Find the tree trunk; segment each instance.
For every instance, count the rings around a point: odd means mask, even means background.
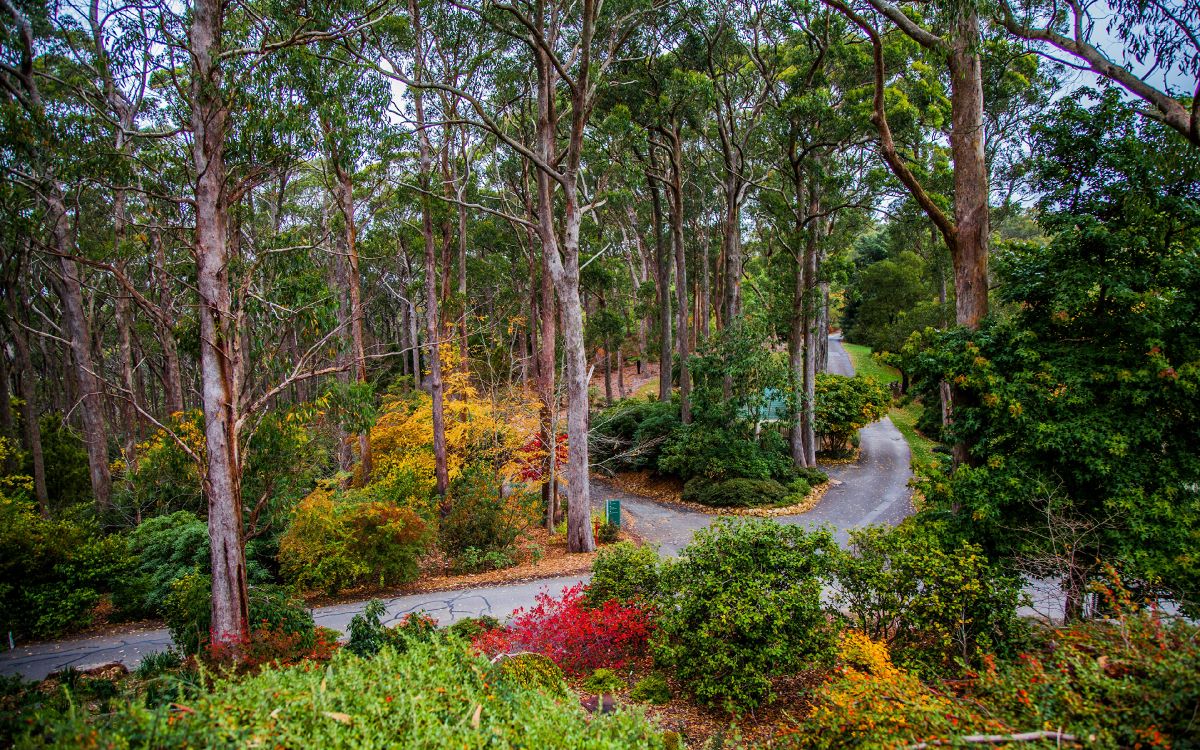
[[[711,299],[709,244],[709,235],[706,230],[701,232],[701,251],[699,261],[701,272],[701,292],[699,322],[699,337],[700,341],[707,340],[711,333],[710,324],[712,304]]]
[[[180,362],[175,336],[169,322],[172,300],[165,251],[158,228],[151,228],[150,233],[151,253],[158,292],[159,305],[162,315],[156,316],[156,334],[163,352],[163,382],[167,412],[172,414],[181,412],[185,409]]]
[[[656,291],[659,307],[659,349],[660,353],[659,400],[663,402],[670,402],[672,387],[672,331],[670,291],[670,275],[671,259],[664,246],[661,229],[662,215],[658,186],[652,183],[650,187],[655,240],[656,280]]]
[[[426,331],[429,347],[430,391],[432,402],[435,466],[435,490],[442,499],[441,511],[444,516],[449,510],[447,497],[448,477],[443,388],[440,358],[436,258],[432,213],[428,197],[431,183],[432,165],[431,147],[425,125],[422,89],[414,86],[413,91],[417,127],[419,135],[420,178],[425,195],[422,200],[422,229],[424,240],[424,259],[426,308]],[[418,0],[409,0],[409,8],[416,41],[416,63],[418,81],[424,75],[424,52]]]
[[[806,466],[816,466],[815,401],[815,384],[817,368],[817,356],[816,303],[815,299],[819,249],[818,244],[819,220],[811,218],[820,214],[820,200],[816,181],[811,179],[808,190],[808,211],[809,223],[804,254],[802,331],[804,355],[803,389],[801,427]]]
[[[977,49],[979,39],[978,16],[973,10],[960,12],[952,50],[950,55],[952,120],[951,147],[954,166],[954,203],[956,234],[952,249],[954,257],[957,323],[974,330],[988,311],[988,238],[989,232],[988,177],[984,146],[984,109],[981,61]]]
[[[679,387],[680,391],[681,419],[684,424],[691,424],[690,395],[691,387],[688,361],[689,352],[688,315],[689,311],[686,263],[683,230],[683,203],[681,138],[677,129],[670,134],[672,143],[670,183],[669,188],[669,210],[675,266],[675,281],[677,320],[676,338],[680,363]]]
[[[83,437],[88,455],[89,477],[94,497],[99,509],[105,512],[110,506],[111,479],[109,467],[103,393],[92,353],[89,326],[85,313],[78,264],[73,258],[74,243],[63,197],[55,183],[47,191],[48,219],[51,225],[56,250],[59,255],[60,283],[55,285],[63,304],[63,323],[68,334],[83,422]]]
[[[189,50],[192,62],[191,98],[192,154],[196,174],[195,201],[196,220],[195,249],[199,298],[200,361],[207,458],[204,486],[207,497],[212,579],[211,634],[213,645],[229,645],[236,649],[249,638],[248,594],[243,539],[240,462],[235,410],[239,402],[234,373],[237,369],[231,299],[228,274],[228,206],[225,191],[226,170],[224,152],[229,111],[220,94],[223,83],[219,60],[223,27],[223,5],[216,0],[198,0],[194,3],[189,38]]]
[[[336,191],[338,203],[344,222],[346,258],[347,264],[346,272],[350,311],[350,329],[354,360],[353,377],[357,382],[365,384],[367,380],[364,335],[364,314],[361,296],[361,280],[357,247],[357,234],[354,212],[353,187],[351,176],[341,165],[334,163],[337,181]],[[369,434],[364,431],[358,435],[361,467],[361,485],[369,483],[372,469]],[[334,159],[339,158],[335,152]]]
[[[553,532],[558,521],[559,512],[557,486],[557,430],[556,425],[557,399],[555,389],[557,330],[556,313],[557,303],[548,263],[543,249],[540,291],[540,329],[541,345],[538,350],[537,370],[538,374],[538,386],[541,402],[541,438],[546,451],[542,492],[546,510],[546,523],[548,532]]]

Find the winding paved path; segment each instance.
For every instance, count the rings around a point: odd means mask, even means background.
[[[850,529],[874,523],[897,523],[911,512],[907,483],[910,477],[908,445],[887,417],[859,431],[862,453],[858,463],[828,467],[828,473],[837,483],[828,490],[818,506],[806,514],[776,517],[780,522],[833,527],[840,543],[845,543]],[[69,666],[80,668],[118,661],[133,668],[145,654],[161,651],[170,646],[170,635],[162,628],[131,627],[96,635],[28,645],[0,654],[0,674],[20,674],[29,679],[38,679]],[[585,580],[587,576],[566,576],[530,582],[496,585],[463,590],[409,595],[385,599],[388,624],[411,612],[423,609],[444,625],[466,617],[488,614],[503,619],[519,608],[531,605],[539,592],[558,593],[564,587]],[[609,498],[619,498],[636,533],[649,542],[658,545],[663,554],[674,555],[689,542],[696,531],[712,523],[714,516],[669,506],[623,493],[597,482],[592,495],[597,505]],[[345,631],[351,618],[365,605],[364,601],[317,608],[312,612],[318,625]],[[830,338],[830,371],[852,376],[854,369],[837,335]]]

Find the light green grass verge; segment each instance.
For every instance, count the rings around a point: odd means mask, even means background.
[[[937,443],[922,435],[916,430],[916,424],[921,415],[923,407],[920,403],[911,400],[906,406],[895,406],[890,410],[889,415],[893,423],[902,434],[910,448],[912,465],[914,470],[930,467],[936,464],[942,456],[934,450]]]
[[[864,345],[853,344],[843,342],[843,346],[847,352],[855,369],[856,374],[876,379],[879,383],[884,384],[901,380],[900,373],[894,368],[881,364],[874,359],[870,348]]]
[[[922,413],[922,405],[912,400],[905,406],[895,406],[890,410],[889,415],[893,423],[900,431],[909,445],[911,453],[911,461],[914,469],[933,466],[939,459],[940,455],[934,451],[937,443],[918,433],[915,426]],[[879,363],[873,358],[871,349],[867,346],[842,342],[858,374],[871,377],[884,384],[898,381],[902,378],[896,369]]]

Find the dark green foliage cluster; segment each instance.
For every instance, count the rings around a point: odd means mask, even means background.
[[[405,650],[415,642],[429,642],[437,630],[436,622],[422,612],[411,613],[402,618],[398,624],[390,628],[383,624],[382,618],[386,611],[385,605],[379,599],[372,599],[362,611],[354,616],[348,626],[349,638],[345,646],[350,652],[363,657],[373,656],[386,646],[401,651]]]
[[[630,698],[635,701],[657,705],[667,704],[671,699],[671,693],[666,678],[660,673],[654,672],[638,681],[633,687],[630,693]]]
[[[685,500],[715,507],[743,507],[776,506],[781,505],[788,494],[788,489],[775,480],[767,479],[763,480],[738,478],[716,481],[700,476],[689,480],[685,485],[682,497]]]
[[[928,335],[914,367],[924,389],[949,378],[960,391],[950,439],[972,446],[969,465],[927,483],[926,494],[937,507],[962,509],[953,519],[990,553],[1023,558],[1036,576],[1065,576],[1077,592],[1100,573],[1099,561],[1118,566],[1126,583],[1151,596],[1165,591],[1188,608],[1200,601],[1200,559],[1193,553],[1200,528],[1200,338],[1196,334],[1196,312],[1200,307],[1200,152],[1161,126],[1142,118],[1111,93],[1097,96],[1090,110],[1079,96],[1060,103],[1035,130],[1036,171],[1044,187],[1042,224],[1055,235],[1049,243],[1009,243],[995,259],[999,295],[1009,314],[991,317],[976,332],[956,331]]]
[[[41,517],[30,501],[0,496],[0,631],[13,633],[18,636],[49,637],[90,624],[93,610],[105,595],[115,592],[126,592],[136,585],[136,559],[129,554],[121,536],[102,536],[94,523],[65,517],[49,519]],[[135,602],[131,615],[139,614]]]
[[[767,438],[775,433],[764,433],[762,444],[731,431],[697,423],[676,430],[665,445],[658,461],[659,472],[676,476],[686,481],[698,476],[714,481],[738,478],[790,482],[795,476],[795,468],[784,443],[778,436]]]
[[[978,546],[949,537],[943,524],[918,515],[897,527],[876,526],[850,531],[851,550],[838,556],[834,599],[850,625],[875,640],[886,642],[896,663],[921,673],[950,671],[960,664],[978,664],[981,653],[1011,657],[1025,636],[1025,624],[1016,614],[1023,597],[1020,580],[989,561]]]
[[[664,402],[646,399],[627,399],[592,417],[589,441],[593,464],[601,470],[611,473],[656,468],[662,448],[672,433],[681,426],[679,405],[676,401]]]
[[[511,497],[491,463],[477,463],[466,467],[459,478],[452,483],[449,492],[450,511],[440,522],[438,530],[440,548],[455,560],[460,569],[474,571],[511,566],[516,563],[514,545],[519,535],[536,521],[538,498],[531,493],[515,499]],[[524,492],[518,488],[512,492]]]
[[[664,747],[658,729],[638,712],[626,711],[589,717],[575,700],[564,700],[565,688],[559,674],[557,691],[528,686],[513,667],[494,666],[474,653],[459,639],[439,636],[400,652],[388,648],[368,660],[343,651],[321,670],[307,667],[266,668],[254,676],[216,679],[211,689],[190,698],[187,713],[163,707],[147,707],[136,701],[116,701],[95,714],[80,706],[41,723],[16,741],[19,747],[79,747],[95,742],[97,735],[119,747],[245,747],[266,737],[282,747],[356,748],[393,746],[419,749],[521,747],[537,750],[566,747],[605,750]],[[527,665],[531,660],[524,656],[508,660]],[[553,663],[542,667],[544,675],[553,675]]]
[[[653,547],[635,545],[629,542],[621,542],[604,548],[599,551],[593,565],[592,577],[585,593],[585,599],[589,605],[597,606],[611,600],[623,603],[637,601],[653,604],[663,593],[663,575],[668,563],[660,559]]]
[[[175,580],[163,606],[163,615],[175,646],[186,654],[198,654],[208,643],[211,619],[211,579],[209,575],[193,572]],[[311,647],[316,642],[316,630],[312,615],[302,602],[281,587],[270,585],[257,585],[249,588],[249,605],[250,625],[252,630],[275,631],[299,637],[301,647]]]
[[[655,653],[658,662],[679,677],[702,703],[738,712],[748,710],[772,698],[770,677],[825,662],[831,653],[834,632],[822,608],[821,592],[832,571],[837,546],[827,531],[811,532],[765,520],[739,521],[723,520],[699,532],[666,575]]]
[[[752,434],[754,424],[760,417],[770,391],[787,394],[791,392],[791,381],[786,354],[772,349],[768,344],[769,336],[757,323],[742,321],[713,333],[707,341],[704,349],[688,359],[693,380],[692,401],[695,422],[715,427],[727,427],[747,437]]]

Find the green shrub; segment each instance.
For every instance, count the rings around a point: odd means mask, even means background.
[[[1016,612],[1022,597],[1020,580],[990,563],[977,545],[947,539],[941,526],[924,518],[907,520],[898,527],[874,526],[850,531],[851,551],[838,555],[835,600],[852,626],[874,639],[885,642],[897,663],[920,672],[945,671],[960,662],[976,663],[979,653],[1011,655],[1022,641],[1026,630]]]
[[[173,649],[168,649],[163,651],[144,654],[133,673],[138,679],[147,680],[157,677],[162,674],[178,668],[184,663],[181,655]]]
[[[598,543],[607,545],[618,541],[620,533],[620,526],[614,523],[604,522],[600,527],[597,536]]]
[[[822,438],[824,450],[833,453],[843,453],[848,451],[859,429],[885,416],[892,402],[892,396],[888,389],[873,379],[860,376],[850,377],[828,373],[818,373],[815,386],[816,396],[815,431]]]
[[[385,605],[379,599],[372,599],[367,603],[362,612],[356,614],[352,617],[347,630],[349,637],[344,648],[350,652],[363,657],[372,656],[381,650],[385,642],[384,627],[381,620],[386,611]]]
[[[501,569],[511,567],[518,563],[513,551],[498,549],[484,550],[473,547],[468,547],[457,556],[454,566],[456,570],[470,573]]]
[[[828,531],[812,532],[762,519],[733,521],[724,519],[698,533],[666,575],[664,602],[655,643],[655,660],[678,676],[701,703],[737,712],[750,709],[772,698],[770,678],[813,663],[821,664],[832,651],[833,633],[821,605],[822,582],[828,578],[836,547]]]
[[[563,672],[554,662],[544,655],[526,652],[504,657],[495,665],[495,671],[501,681],[508,685],[544,693],[554,696],[564,696],[568,694],[568,690]]]
[[[197,654],[209,643],[211,618],[211,579],[209,575],[192,572],[173,582],[164,606],[164,618],[176,647],[186,654]],[[286,635],[299,636],[298,647],[310,647],[315,643],[316,631],[312,616],[302,603],[277,586],[259,585],[249,589],[249,617],[252,630],[278,631]]]
[[[467,550],[476,550],[469,560],[475,565],[458,565],[466,569],[485,569],[489,567],[505,567],[515,561],[512,554],[487,560],[486,554],[493,551],[504,552],[511,550],[520,534],[537,520],[539,498],[534,494],[518,489],[510,492],[506,490],[499,475],[489,462],[470,464],[451,485],[449,492],[450,512],[439,524],[439,547],[453,558],[466,557]]]
[[[338,498],[323,490],[316,490],[295,508],[291,524],[280,540],[279,561],[282,575],[297,586],[324,590],[331,593],[350,586],[365,584],[384,586],[401,584],[415,579],[418,573],[418,557],[425,549],[428,536],[426,524],[411,510],[386,502],[359,502]]]
[[[477,617],[468,617],[455,622],[447,628],[447,632],[470,642],[478,636],[502,627],[500,621],[494,617],[487,615]]]
[[[626,686],[625,680],[618,676],[613,670],[605,668],[598,668],[584,681],[582,686],[587,692],[595,694],[610,694],[624,690]]]
[[[639,680],[634,686],[630,694],[630,698],[635,701],[657,705],[667,704],[671,699],[671,692],[665,677],[659,673],[655,672]]]
[[[654,603],[661,593],[661,578],[665,566],[654,549],[648,546],[637,546],[630,542],[620,542],[599,551],[593,565],[592,577],[585,593],[585,602],[591,606],[598,606],[609,600],[615,600],[620,602],[639,601]]]
[[[703,477],[696,477],[685,484],[683,499],[714,507],[751,507],[774,506],[782,504],[788,495],[788,489],[778,482],[769,479],[765,480],[745,479],[740,478],[721,481],[713,481]]]
[[[371,660],[340,652],[325,668],[267,668],[252,677],[216,679],[211,690],[191,698],[187,711],[122,703],[111,716],[89,717],[84,705],[30,730],[19,745],[31,747],[127,746],[180,747],[245,747],[268,741],[272,746],[323,748],[405,747],[415,749],[522,747],[531,750],[568,747],[589,750],[660,749],[664,746],[657,727],[634,710],[589,717],[576,702],[508,681],[497,685],[491,664],[474,654],[458,639],[439,638],[403,653],[385,650]]]
[[[93,610],[104,595],[128,587],[135,578],[135,560],[126,552],[124,540],[118,536],[101,536],[94,524],[63,518],[42,518],[32,502],[0,495],[0,631],[22,636],[50,637],[91,624]]]
[[[812,487],[805,479],[799,478],[792,481],[786,488],[786,494],[780,503],[787,506],[795,505],[803,502],[810,492]]]
[[[789,482],[795,475],[795,467],[789,455],[770,446],[764,448],[752,440],[731,431],[713,428],[698,424],[692,424],[675,431],[665,445],[659,458],[658,469],[661,473],[674,475],[686,481],[698,476],[717,481],[740,478]]]
[[[817,467],[795,467],[795,475],[797,480],[803,480],[811,487],[821,486],[829,481],[829,476]]]

